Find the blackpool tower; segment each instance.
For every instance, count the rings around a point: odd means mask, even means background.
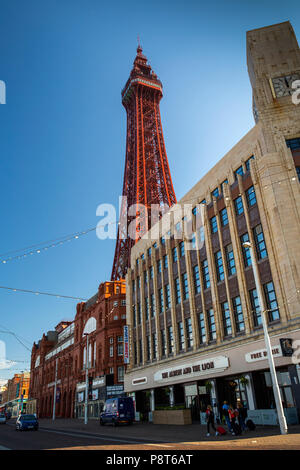
[[[122,92],[122,103],[126,110],[127,120],[126,156],[120,217],[114,260],[111,279],[116,280],[124,278],[130,263],[130,252],[132,247],[151,227],[151,210],[155,205],[161,208],[162,212],[176,203],[176,199],[172,182],[165,146],[162,128],[159,105],[162,95],[162,84],[147,62],[147,58],[143,54],[140,44],[137,49],[137,54],[130,75]]]

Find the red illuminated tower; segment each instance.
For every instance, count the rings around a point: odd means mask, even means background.
[[[162,84],[147,62],[147,58],[142,53],[142,49],[139,44],[130,76],[122,92],[122,101],[127,113],[127,124],[126,157],[122,197],[127,197],[127,206],[124,198],[121,208],[119,227],[112,274],[112,280],[124,278],[130,262],[130,252],[132,247],[151,226],[151,204],[157,204],[161,207],[171,207],[176,201],[164,141],[160,114],[159,103],[162,97]],[[139,221],[135,222],[135,237],[128,237],[128,226],[139,215]],[[127,209],[136,204],[135,215],[127,216]],[[146,207],[146,213],[138,208],[139,203]]]

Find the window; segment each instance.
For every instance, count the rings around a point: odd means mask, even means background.
[[[194,232],[192,235],[191,241],[192,249],[195,250],[196,248],[196,235]]]
[[[234,200],[234,203],[236,215],[239,215],[243,213],[244,211],[242,199],[242,197],[240,196]]]
[[[124,366],[118,366],[118,382],[124,382]]]
[[[176,304],[177,304],[181,303],[181,299],[180,286],[179,278],[176,278],[175,281],[175,296]]]
[[[144,273],[144,282],[145,288],[148,282],[148,274],[146,270]]]
[[[134,355],[134,364],[137,364],[137,346],[136,342],[133,343]]]
[[[184,256],[185,254],[184,246],[184,242],[180,242],[179,245],[179,249],[180,257]]]
[[[250,169],[250,161],[255,158],[253,154],[251,157],[249,157],[245,163],[246,169],[248,172]]]
[[[142,340],[139,340],[139,363],[141,364],[143,361],[143,351]]]
[[[159,304],[160,314],[163,313],[164,309],[164,305],[163,290],[161,287],[159,290]]]
[[[174,350],[174,343],[173,330],[172,326],[169,326],[168,329],[168,348],[169,354],[173,354]]]
[[[133,322],[133,326],[136,327],[136,308],[134,304],[132,307],[132,314]]]
[[[245,328],[244,321],[240,296],[238,296],[232,299],[232,300],[234,316],[235,320],[236,330],[238,332],[244,331]]]
[[[165,297],[166,309],[169,309],[171,305],[171,297],[170,288],[169,284],[166,284],[165,287]]]
[[[118,336],[117,341],[117,352],[118,356],[123,356],[123,349],[124,351],[123,342],[123,336]]]
[[[165,243],[165,237],[162,236],[160,240],[162,246],[163,245],[164,247]]]
[[[167,354],[167,349],[166,338],[166,334],[165,330],[161,330],[161,348],[162,356],[166,356]]]
[[[220,211],[221,223],[221,224],[224,228],[224,226],[228,225],[228,216],[227,209],[225,208]]]
[[[114,347],[112,343],[109,348],[109,355],[110,357],[114,357]]]
[[[206,341],[206,330],[205,325],[204,314],[201,312],[199,315],[199,325],[198,323],[199,329],[199,334],[200,344],[204,344]]]
[[[147,253],[149,258],[150,256],[151,258],[151,248],[152,247],[148,248]]]
[[[192,210],[192,213],[195,217],[197,214],[197,206],[195,206]]]
[[[287,147],[291,149],[292,150],[300,149],[300,136],[299,138],[291,139],[286,140]]]
[[[156,359],[157,357],[157,335],[158,334],[154,333],[152,335],[152,351],[153,359]]]
[[[126,306],[126,299],[122,299],[121,302],[121,306]]]
[[[117,307],[118,305],[118,301],[114,301],[113,303],[113,307]]]
[[[215,216],[211,218],[210,221],[211,232],[212,234],[217,232],[218,230],[218,228],[216,216]]]
[[[173,263],[177,262],[177,250],[175,246],[172,250],[172,255]]]
[[[279,311],[277,301],[274,287],[273,282],[269,282],[263,286],[264,288],[265,295],[267,306],[269,321],[272,322],[280,319]]]
[[[222,315],[223,323],[224,336],[230,336],[232,333],[232,329],[230,315],[230,311],[228,302],[227,301],[221,304]]]
[[[216,329],[214,313],[213,309],[209,309],[208,311],[207,309],[208,326],[209,332],[209,340],[212,341],[216,339]]]
[[[162,267],[161,260],[158,260],[157,263],[157,272],[160,273],[161,273]]]
[[[268,256],[265,243],[264,236],[261,224],[257,225],[253,230],[256,248],[256,249],[258,260],[262,259]]]
[[[192,323],[191,318],[187,318],[185,321],[186,325],[187,339],[187,346],[188,348],[192,348],[193,346],[193,338],[192,327]]]
[[[137,306],[137,318],[138,324],[141,324],[141,311],[140,304],[138,301]]]
[[[151,316],[152,318],[155,317],[156,312],[155,305],[155,297],[153,293],[152,293],[150,297],[151,306],[150,304],[151,312]]]
[[[262,320],[258,297],[256,289],[253,289],[249,291],[250,300],[252,313],[254,322],[254,326],[258,327],[258,326],[262,325]]]
[[[211,196],[214,197],[218,197],[219,195],[219,189],[218,187],[216,188],[211,192]]]
[[[222,254],[220,250],[219,251],[215,253],[215,262],[217,274],[217,279],[219,282],[224,280],[225,276],[224,274],[224,270],[222,258]]]
[[[169,256],[165,255],[163,257],[163,263],[164,269],[167,269],[168,267],[168,257]]]
[[[137,286],[139,290],[140,288],[140,277],[137,277]]]
[[[187,273],[184,273],[182,276],[183,295],[183,300],[185,300],[189,298],[189,294],[188,283]]]
[[[246,196],[248,207],[250,207],[256,204],[257,203],[256,198],[256,196],[255,191],[253,186],[252,186],[247,190],[246,191]]]
[[[236,274],[236,269],[233,250],[232,244],[230,244],[225,247],[225,249],[226,259],[228,275],[229,276]]]
[[[149,302],[148,297],[145,297],[145,318],[147,322],[149,319]]]
[[[250,250],[249,248],[244,246],[245,241],[246,242],[249,242],[249,237],[248,233],[245,233],[245,234],[241,236],[241,243],[243,256],[245,268],[251,265],[252,264]]]
[[[207,259],[201,263],[202,271],[203,281],[204,289],[206,289],[210,287],[210,280],[208,267],[208,263]]]
[[[298,177],[299,183],[300,181],[300,166],[296,166],[296,170]]]
[[[243,168],[242,165],[234,172],[235,179],[237,180],[237,175],[239,175],[243,176],[244,174]]]
[[[154,272],[153,271],[153,266],[150,266],[149,270],[150,278],[151,279],[153,279]]]
[[[180,351],[184,350],[185,346],[184,330],[183,326],[183,322],[182,321],[178,323],[178,333],[179,345],[179,349]]]
[[[197,264],[196,266],[193,267],[193,276],[194,286],[195,294],[196,294],[200,293],[201,289],[200,280],[199,268]]]
[[[150,336],[146,336],[146,349],[147,361],[150,361],[151,359],[151,345]]]

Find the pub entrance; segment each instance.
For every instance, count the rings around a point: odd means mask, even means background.
[[[190,408],[191,410],[192,421],[199,421],[200,413],[200,405],[197,386],[197,382],[193,383],[185,384],[184,386],[185,400],[185,404],[186,408]]]

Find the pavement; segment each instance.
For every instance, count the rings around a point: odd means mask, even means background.
[[[115,427],[111,425],[100,426],[98,420],[89,420],[87,425],[80,419],[58,419],[54,421],[50,419],[39,419],[40,432],[35,433],[34,441],[24,436],[29,433],[22,433],[22,439],[14,430],[14,419],[8,422],[8,436],[0,431],[0,445],[10,448],[19,448],[23,445],[44,449],[86,449],[109,450],[154,450],[158,451],[187,450],[250,450],[300,450],[300,425],[289,427],[288,435],[281,435],[279,427],[271,426],[257,426],[254,431],[245,431],[241,436],[232,436],[229,432],[224,436],[215,436],[213,432],[210,437],[206,437],[206,426],[198,424],[186,425],[157,425],[150,423],[134,423],[130,426],[122,425]],[[16,436],[21,441],[16,444]]]

